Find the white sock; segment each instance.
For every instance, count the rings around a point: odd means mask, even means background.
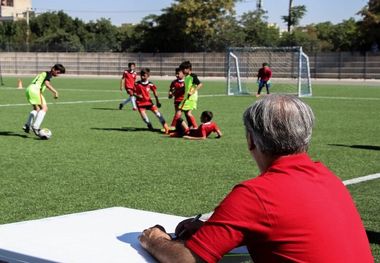
[[[32,110],[29,115],[27,120],[26,125],[30,127],[34,121],[36,117],[37,113],[37,111],[36,110]]]
[[[133,108],[136,109],[137,108],[136,104],[136,100],[135,96],[131,96],[130,98],[132,103]]]
[[[145,123],[148,124],[150,123],[150,121],[148,117],[147,116],[142,118]]]
[[[123,101],[122,104],[125,105],[131,100],[130,96],[129,98]]]
[[[42,123],[45,116],[46,112],[42,110],[40,110],[37,114],[37,116],[33,125],[33,128],[38,130],[38,128],[39,130]]]

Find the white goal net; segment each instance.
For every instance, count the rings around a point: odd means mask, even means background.
[[[270,93],[285,93],[296,94],[301,97],[312,95],[310,75],[309,59],[307,55],[302,51],[302,47],[247,47],[241,48],[233,47],[227,49],[227,91],[228,95],[256,94],[259,85],[256,83],[258,70],[261,68],[263,63],[268,63],[272,73]],[[262,93],[266,93],[266,89],[263,89]]]

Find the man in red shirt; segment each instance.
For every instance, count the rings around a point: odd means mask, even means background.
[[[176,68],[175,72],[176,76],[176,79],[171,82],[169,90],[168,98],[170,99],[174,97],[174,104],[175,114],[172,121],[171,126],[171,127],[175,127],[178,119],[181,117],[179,113],[178,115],[177,112],[182,113],[180,110],[179,106],[183,100],[184,98],[185,88],[184,75],[181,69],[180,68]]]
[[[140,80],[135,83],[134,96],[136,97],[136,101],[139,112],[143,120],[147,125],[150,130],[153,130],[153,127],[146,113],[146,110],[151,110],[156,116],[158,118],[164,129],[165,133],[169,133],[169,128],[163,116],[158,110],[161,106],[158,97],[157,91],[157,87],[153,83],[149,81],[150,70],[147,68],[141,70],[140,75],[141,80]],[[156,101],[156,105],[154,105],[151,99],[150,95],[150,91],[152,91]]]
[[[311,138],[314,116],[311,108],[295,96],[271,94],[258,101],[246,110],[243,117],[246,131],[247,142],[249,151],[261,171],[259,176],[236,185],[215,210],[212,216],[203,225],[198,222],[185,223],[175,231],[181,233],[194,228],[194,223],[200,225],[193,235],[184,235],[190,238],[184,241],[171,240],[168,234],[155,227],[145,230],[139,238],[142,246],[161,262],[216,262],[232,249],[239,246],[246,245],[254,263],[289,262],[320,262],[369,263],[374,261],[360,216],[348,191],[340,180],[321,163],[312,161],[306,152]]]
[[[259,97],[262,89],[265,85],[267,93],[268,94],[270,94],[269,89],[271,85],[270,80],[270,79],[272,76],[272,72],[270,68],[269,67],[268,63],[263,63],[262,66],[262,68],[260,68],[257,75],[258,91],[256,95],[256,97]]]
[[[119,110],[121,110],[127,103],[131,102],[132,104],[133,110],[137,110],[136,104],[135,102],[135,98],[133,95],[134,86],[136,81],[137,75],[137,74],[134,69],[135,69],[135,63],[131,62],[132,63],[128,63],[128,69],[124,70],[120,83],[120,90],[122,93],[123,87],[123,81],[124,83],[124,87],[129,97],[121,102],[119,105]]]

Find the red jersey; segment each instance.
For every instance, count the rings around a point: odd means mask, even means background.
[[[311,161],[306,153],[294,155],[283,156],[273,162],[267,171],[255,178],[243,182],[235,187],[220,204],[210,218],[185,244],[192,251],[208,262],[216,262],[226,253],[237,246],[246,245],[252,258],[255,263],[290,262],[309,262],[370,263],[374,262],[365,230],[358,212],[348,191],[339,178],[320,163]]]
[[[140,82],[142,81],[137,81],[135,84],[135,94],[137,95],[136,100],[137,106],[148,106],[153,104],[150,96],[150,92],[151,90],[155,93],[157,89],[157,88],[152,82],[148,81],[146,83]],[[138,96],[142,96],[142,98],[139,98]]]
[[[215,122],[206,122],[208,123],[203,123],[196,129],[191,129],[189,135],[193,137],[207,137],[213,132],[217,132],[219,129]]]
[[[172,81],[170,86],[170,90],[172,93],[174,97],[174,102],[181,102],[184,98],[185,89],[185,85],[184,80],[181,80],[177,79]]]
[[[135,71],[125,70],[124,70],[122,78],[124,79],[124,83],[125,89],[133,89],[134,87],[135,81],[136,83],[137,73]]]
[[[271,78],[272,74],[272,72],[270,68],[266,66],[267,67],[263,67],[259,69],[257,77],[261,80],[263,81],[267,81]]]

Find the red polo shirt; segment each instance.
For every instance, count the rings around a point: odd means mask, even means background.
[[[232,249],[241,245],[246,245],[255,263],[286,262],[307,262],[362,263],[373,262],[368,240],[360,216],[348,191],[339,178],[320,163],[312,161],[306,153],[281,157],[274,162],[268,170],[257,177],[243,182],[236,186],[219,205],[212,216],[196,233],[193,237],[186,242],[186,246],[207,262],[215,262]]]

